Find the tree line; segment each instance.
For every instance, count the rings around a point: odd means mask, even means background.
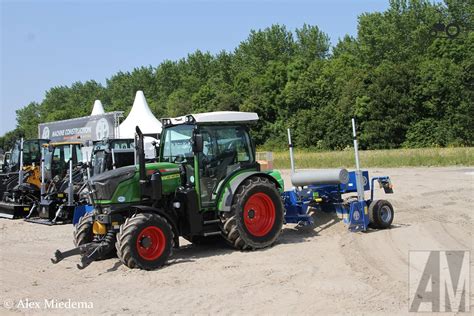
[[[94,99],[100,99],[107,111],[121,110],[128,114],[137,90],[143,90],[152,111],[159,118],[209,111],[228,110],[257,112],[261,119],[252,132],[257,145],[269,148],[284,148],[286,141],[286,127],[293,130],[295,145],[316,150],[343,149],[351,144],[350,118],[355,117],[357,121],[361,146],[366,149],[437,146],[473,146],[474,140],[474,4],[470,0],[447,0],[443,3],[434,3],[424,0],[391,0],[388,8],[385,12],[365,13],[359,16],[356,37],[346,36],[331,47],[329,36],[316,26],[305,24],[293,31],[278,23],[262,30],[254,30],[231,52],[225,51],[215,54],[198,50],[179,60],[167,60],[156,66],[139,67],[127,72],[120,71],[107,79],[105,86],[93,80],[50,88],[41,103],[33,102],[16,111],[17,127],[0,138],[0,147],[5,146],[18,136],[37,137],[37,123],[53,121],[89,115]],[[459,36],[450,39],[441,32],[436,37],[432,33],[433,25],[446,24],[454,22],[460,27]]]

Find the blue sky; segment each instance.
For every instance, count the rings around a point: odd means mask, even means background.
[[[388,1],[378,0],[324,0],[304,1],[300,0],[260,1],[131,1],[88,0],[80,1],[15,1],[1,0],[1,63],[0,94],[1,114],[0,135],[16,127],[15,110],[33,101],[41,102],[46,91],[53,86],[70,85],[76,81],[95,80],[102,83],[109,77],[120,70],[125,71],[144,65],[157,65],[166,59],[179,59],[198,49],[215,53],[224,49],[231,51],[248,36],[250,30],[264,28],[276,23],[285,24],[291,31],[305,23],[318,26],[330,36],[333,44],[346,34],[356,35],[357,29],[357,16],[364,12],[384,11],[388,6]]]

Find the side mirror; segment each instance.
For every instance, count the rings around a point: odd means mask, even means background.
[[[193,137],[192,149],[194,153],[199,153],[203,151],[203,138],[201,134],[194,134]]]

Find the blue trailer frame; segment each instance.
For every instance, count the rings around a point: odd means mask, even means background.
[[[349,179],[347,183],[309,185],[302,187],[296,187],[291,190],[282,193],[282,198],[285,210],[285,223],[292,223],[304,226],[309,225],[314,225],[314,221],[310,214],[310,209],[315,209],[327,212],[334,212],[340,216],[350,231],[354,232],[367,230],[370,223],[369,207],[374,200],[374,187],[375,181],[378,181],[380,187],[383,188],[385,193],[390,194],[393,192],[390,176],[382,176],[374,177],[369,181],[369,172],[360,170],[358,150],[358,144],[356,134],[355,120],[352,118],[353,137],[355,156],[356,170],[349,172]],[[295,172],[293,152],[290,130],[288,128],[288,137],[290,152],[290,157],[292,173]],[[342,194],[357,193],[357,197],[344,198]],[[365,196],[367,191],[370,191],[370,198],[366,200]]]
[[[335,212],[338,216],[342,217],[344,223],[347,224],[350,231],[366,231],[369,225],[368,207],[374,199],[375,180],[384,189],[385,193],[393,193],[390,177],[386,176],[373,177],[370,182],[368,181],[369,175],[368,171],[363,171],[362,173],[364,180],[364,191],[370,191],[370,199],[359,201],[355,198],[349,199],[344,199],[343,194],[356,193],[357,189],[356,174],[354,170],[349,173],[349,181],[347,184],[331,185],[311,185],[301,188],[295,188],[292,190],[283,192],[282,197],[285,209],[285,222],[297,224],[304,226],[309,225],[314,225],[313,217],[310,214],[311,208],[326,212]]]

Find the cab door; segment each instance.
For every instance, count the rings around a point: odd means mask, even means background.
[[[204,208],[214,206],[217,195],[217,191],[221,182],[225,180],[231,174],[254,162],[254,158],[252,154],[250,139],[246,128],[242,126],[200,126],[200,133],[203,138],[203,151],[199,156],[199,176],[201,192],[201,203]]]

